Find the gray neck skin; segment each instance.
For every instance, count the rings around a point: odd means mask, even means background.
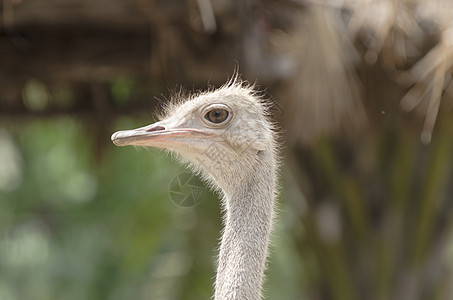
[[[256,300],[261,299],[261,291],[268,249],[269,238],[272,228],[274,204],[275,174],[275,162],[270,152],[268,157],[263,157],[262,164],[258,165],[245,180],[231,189],[230,193],[226,193],[224,199],[226,207],[225,227],[220,248],[215,290],[215,300]]]

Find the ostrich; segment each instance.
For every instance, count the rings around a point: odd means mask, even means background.
[[[219,251],[214,300],[234,300],[238,299],[257,300],[262,298],[261,288],[265,271],[269,240],[273,222],[277,163],[274,127],[268,118],[268,105],[257,94],[253,88],[235,77],[219,89],[201,93],[167,106],[164,114],[158,122],[141,128],[115,132],[111,138],[114,144],[118,146],[133,145],[148,146],[170,150],[178,155],[184,163],[188,164],[194,172],[199,173],[222,197],[221,203],[224,210],[224,229]]]

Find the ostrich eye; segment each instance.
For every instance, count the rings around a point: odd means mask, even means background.
[[[218,124],[224,122],[228,117],[229,113],[228,111],[224,109],[217,108],[209,111],[205,114],[204,118],[209,121],[213,123]]]
[[[223,127],[227,125],[232,119],[234,115],[233,110],[228,106],[222,103],[215,103],[207,106],[202,109],[200,113],[200,118],[208,127],[217,128]]]

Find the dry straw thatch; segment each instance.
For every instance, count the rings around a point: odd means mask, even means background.
[[[410,87],[400,103],[401,110],[408,112],[415,111],[425,119],[421,137],[422,142],[429,144],[442,99],[450,99],[452,95],[451,72],[453,61],[453,2],[448,0],[365,0],[319,1],[305,1],[306,7],[300,13],[287,37],[292,43],[286,49],[297,57],[300,67],[295,70],[293,83],[290,87],[291,93],[299,101],[290,101],[288,110],[296,116],[296,128],[305,128],[296,134],[304,141],[309,141],[325,132],[331,131],[349,125],[356,127],[365,120],[365,114],[361,103],[357,77],[354,68],[359,61],[369,65],[380,64],[402,88]],[[433,46],[427,49],[430,39],[435,41]]]
[[[10,89],[15,84],[5,83],[12,71],[28,79],[30,72],[39,69],[39,76],[53,73],[57,79],[80,80],[103,77],[110,78],[117,73],[141,73],[144,78],[170,78],[169,82],[196,84],[208,80],[216,84],[225,79],[225,74],[232,71],[232,65],[239,63],[247,78],[269,85],[282,79],[288,87],[279,99],[286,99],[288,115],[294,115],[295,136],[304,142],[339,128],[346,129],[356,128],[367,119],[360,91],[360,82],[355,69],[361,64],[380,64],[403,89],[409,88],[400,105],[403,112],[415,111],[425,119],[421,140],[429,143],[441,104],[453,94],[450,72],[453,61],[453,0],[296,0],[262,1],[254,0],[231,2],[219,0],[179,1],[108,1],[71,0],[67,1],[4,1],[1,23],[10,41],[31,46],[26,55],[17,55],[18,51],[5,52],[3,61],[5,82],[3,89]],[[65,43],[58,40],[65,35],[66,28],[78,33],[72,37],[74,46],[65,58]],[[115,56],[110,60],[103,53],[116,49]],[[89,38],[93,28],[97,28],[100,42],[96,36]],[[18,33],[37,38],[30,43]],[[124,44],[130,45],[132,50],[122,51]],[[436,40],[426,49],[428,39]],[[20,95],[15,90],[4,94]],[[39,55],[39,47],[47,56]],[[117,32],[127,39],[122,41]],[[86,57],[96,57],[88,62]]]

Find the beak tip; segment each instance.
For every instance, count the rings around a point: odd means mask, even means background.
[[[122,146],[119,143],[118,136],[120,135],[120,131],[113,133],[111,137],[111,141],[117,146]]]

